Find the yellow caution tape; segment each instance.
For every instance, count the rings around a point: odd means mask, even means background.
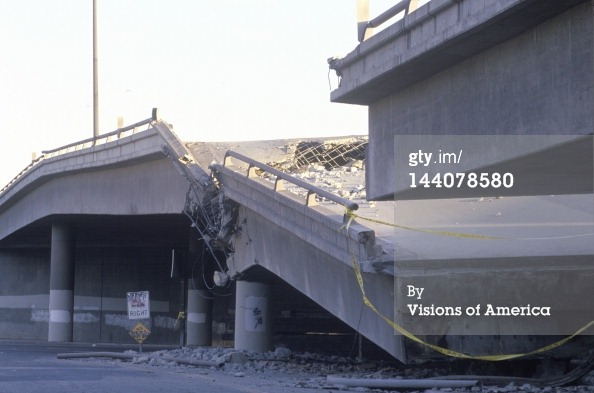
[[[527,353],[515,354],[489,355],[480,355],[476,356],[466,354],[451,350],[428,343],[417,337],[395,322],[381,313],[366,296],[363,279],[359,265],[354,255],[350,250],[349,242],[346,243],[352,258],[356,277],[361,291],[364,304],[391,326],[395,330],[411,340],[447,356],[466,359],[490,361],[500,361],[514,359],[534,355],[548,351],[563,345],[594,325],[594,320],[579,329],[573,334],[549,345]],[[358,216],[351,210],[347,208],[346,214],[349,218],[348,222],[339,228],[339,231],[346,228],[346,234],[348,238],[348,230],[355,217],[378,223],[411,230],[455,237],[492,240],[504,238],[452,232],[424,230],[407,227]]]
[[[484,235],[447,231],[442,231],[416,228],[396,224],[376,219],[361,216],[356,214],[351,209],[347,208],[345,214],[349,219],[348,223],[340,228],[341,229],[349,225],[354,218],[358,218],[366,221],[401,229],[437,235],[459,238],[486,240],[543,240],[566,239],[588,236],[592,236],[594,233],[585,233],[573,235],[550,237],[528,238],[520,238],[500,237]]]
[[[402,229],[432,234],[460,238],[465,238],[487,240],[510,240],[510,238],[489,236],[484,235],[472,234],[448,231],[443,231],[423,229],[405,226],[391,223],[384,221],[379,220],[360,216],[354,213],[355,212],[348,208],[347,207],[345,215],[349,216],[349,221],[346,225],[340,228],[348,227],[354,218],[358,218],[364,220],[375,223],[389,226]]]
[[[178,314],[176,321],[174,323],[173,327],[174,329],[178,329],[179,325],[180,325],[180,321],[186,318],[186,316],[185,311],[179,311]]]
[[[594,320],[581,328],[573,334],[552,344],[536,350],[527,353],[519,354],[493,355],[485,355],[477,356],[469,355],[444,348],[428,343],[419,338],[400,326],[377,310],[371,301],[367,298],[360,269],[355,257],[353,256],[353,265],[359,286],[362,293],[364,304],[379,316],[395,330],[404,336],[422,345],[432,349],[442,354],[452,357],[477,360],[496,361],[508,360],[542,353],[553,349],[563,345],[592,326],[594,326]]]

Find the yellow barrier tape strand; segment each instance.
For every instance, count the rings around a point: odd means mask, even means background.
[[[466,359],[489,361],[501,361],[514,359],[539,354],[561,346],[574,338],[594,325],[594,320],[579,329],[573,334],[549,345],[527,353],[519,354],[485,355],[470,355],[451,350],[428,343],[417,337],[395,322],[381,313],[366,296],[363,279],[358,262],[350,250],[350,244],[347,242],[348,251],[352,257],[355,274],[361,291],[364,304],[391,326],[395,330],[411,340],[447,356]],[[340,227],[339,230],[346,229],[346,235],[348,238],[348,231],[351,224],[355,217],[361,218],[370,221],[393,226],[400,228],[450,236],[480,239],[505,239],[494,237],[451,232],[422,230],[383,222],[358,216],[351,210],[347,208],[346,214],[349,218],[346,224]]]
[[[356,258],[352,255],[353,261],[353,265],[359,286],[362,293],[364,304],[379,316],[395,330],[404,336],[420,344],[447,356],[466,359],[490,361],[498,361],[509,360],[534,355],[548,351],[563,345],[586,330],[594,325],[594,320],[582,327],[573,334],[547,346],[538,349],[527,353],[519,354],[487,355],[483,355],[473,356],[440,347],[426,342],[414,335],[381,313],[366,296],[363,280]]]
[[[347,208],[345,214],[349,217],[349,221],[348,226],[354,218],[358,218],[364,220],[375,223],[389,226],[397,228],[402,229],[419,232],[458,238],[465,238],[485,240],[510,240],[510,238],[489,236],[476,234],[472,234],[448,231],[443,231],[424,229],[417,228],[400,225],[387,222],[375,219],[360,216],[354,213],[351,209]]]
[[[585,233],[565,236],[545,237],[532,238],[500,237],[484,235],[447,231],[442,231],[416,228],[395,224],[381,220],[364,217],[358,215],[348,208],[345,214],[349,217],[349,224],[355,217],[366,221],[401,229],[437,235],[459,238],[486,240],[548,240],[567,239],[594,235],[594,233]]]

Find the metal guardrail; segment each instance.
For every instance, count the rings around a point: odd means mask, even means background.
[[[347,199],[341,197],[321,188],[283,172],[263,163],[257,161],[234,151],[228,150],[225,155],[223,165],[225,167],[231,164],[231,158],[236,158],[248,164],[246,177],[256,177],[256,169],[260,169],[273,175],[276,177],[274,188],[275,191],[285,190],[283,183],[285,181],[307,190],[307,194],[305,204],[307,206],[313,206],[317,204],[315,197],[318,196],[344,206],[352,210],[358,210],[358,204]]]
[[[138,128],[145,125],[149,126],[151,122],[156,120],[152,117],[133,124],[99,136],[86,139],[62,146],[54,149],[42,151],[42,156],[51,157],[73,151],[95,146],[100,144],[109,142],[115,139],[119,139],[123,137],[122,134],[132,130],[132,134],[136,133]]]
[[[30,164],[22,170],[0,190],[0,195],[1,195],[13,185],[20,178],[31,168],[43,159],[43,156],[40,156],[33,160],[32,160]]]
[[[151,117],[133,124],[105,134],[75,142],[50,150],[44,150],[40,156],[35,159],[26,167],[22,170],[0,190],[0,195],[10,188],[34,166],[45,159],[54,157],[74,151],[80,150],[116,140],[136,133],[138,128],[147,125],[147,129],[153,121],[158,120],[158,112],[156,108],[153,108]],[[126,134],[130,131],[133,131],[129,134]]]

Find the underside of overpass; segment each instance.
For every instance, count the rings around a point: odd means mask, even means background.
[[[159,247],[183,249],[187,248],[190,235],[189,221],[182,213],[176,214],[142,215],[138,216],[104,215],[75,215],[49,216],[39,220],[19,230],[8,236],[0,242],[4,248],[17,248],[32,247],[49,248],[51,243],[51,224],[56,221],[70,224],[76,228],[76,239],[77,247],[83,248],[120,247],[132,246],[137,247]]]
[[[213,274],[217,267],[188,217],[182,214],[136,216],[84,215],[50,216],[37,221],[3,239],[0,243],[0,257],[3,263],[3,272],[11,279],[2,285],[0,312],[1,338],[18,339],[45,339],[48,333],[49,311],[49,280],[52,226],[55,221],[75,227],[76,239],[73,342],[132,343],[128,332],[135,323],[126,318],[124,300],[126,292],[147,290],[151,293],[152,319],[144,322],[152,331],[148,344],[177,345],[180,341],[180,330],[176,323],[178,312],[186,309],[187,297],[183,287],[205,289],[212,288],[210,295],[213,299],[213,345],[233,346],[235,303],[235,280],[224,287],[214,287]],[[243,273],[242,280],[266,283],[272,290],[271,300],[275,345],[315,352],[354,357],[362,353],[368,358],[387,357],[385,352],[296,289],[266,269],[256,266]],[[172,249],[177,264],[172,267]]]
[[[49,216],[39,220],[5,238],[0,243],[0,250],[5,276],[1,296],[2,334],[3,338],[26,339],[44,339],[48,337],[48,324],[50,320],[50,279],[52,228],[57,223],[72,228],[74,233],[74,292],[72,340],[84,342],[130,342],[127,330],[132,327],[126,317],[125,293],[131,291],[150,290],[154,298],[153,314],[155,318],[151,327],[159,341],[172,343],[178,341],[178,334],[171,328],[177,312],[184,306],[180,297],[181,281],[170,278],[171,249],[187,253],[190,238],[188,220],[181,214],[148,216],[68,215]]]

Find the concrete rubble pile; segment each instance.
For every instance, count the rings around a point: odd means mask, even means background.
[[[273,351],[262,353],[238,350],[230,348],[194,347],[185,347],[180,349],[162,350],[150,353],[140,353],[133,351],[124,352],[133,356],[132,364],[143,367],[157,367],[171,369],[187,369],[187,372],[197,372],[201,374],[223,374],[233,378],[256,378],[260,380],[274,380],[282,386],[313,389],[326,389],[359,392],[394,392],[394,389],[378,388],[371,388],[363,386],[349,386],[337,383],[332,383],[332,379],[345,380],[381,381],[396,380],[424,381],[429,378],[440,379],[448,376],[449,370],[433,366],[408,366],[361,360],[357,361],[345,357],[329,356],[306,352],[298,353],[284,347],[278,347]],[[438,388],[415,390],[429,392],[481,392],[498,393],[519,392],[542,393],[594,392],[594,385],[589,383],[594,377],[594,371],[580,381],[589,384],[561,387],[541,387],[525,383],[511,383],[497,386],[479,385],[466,388]],[[206,361],[223,364],[221,367],[196,368],[178,363],[180,361]],[[91,361],[121,362],[123,360],[99,360],[95,359]]]
[[[367,137],[354,137],[345,139],[320,141],[304,141],[277,147],[288,154],[284,159],[266,163],[270,166],[320,187],[349,200],[365,201],[366,195],[364,180],[364,162],[367,145]],[[308,192],[295,186],[285,185],[288,190],[303,196]],[[274,176],[267,173],[260,173],[263,177],[271,181],[275,180]],[[317,201],[324,202],[324,198]]]

